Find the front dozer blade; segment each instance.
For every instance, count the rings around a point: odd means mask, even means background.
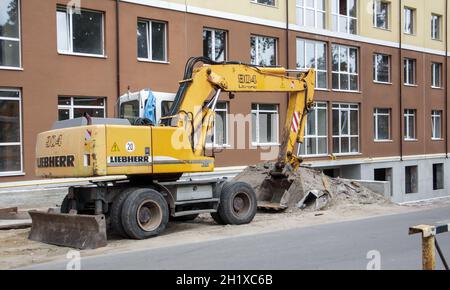
[[[264,179],[260,186],[256,189],[256,194],[258,202],[258,208],[269,210],[279,211],[287,209],[289,206],[289,188],[291,187],[292,181],[286,177],[275,177],[271,176]]]
[[[80,249],[95,249],[107,245],[106,227],[105,215],[82,215],[72,214],[50,213],[35,211],[29,211],[32,221],[32,226],[29,238],[31,240],[55,245],[75,248]]]

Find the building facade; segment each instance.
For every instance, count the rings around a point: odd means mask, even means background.
[[[232,60],[261,65],[278,65],[293,69],[315,68],[317,72],[316,104],[309,116],[304,143],[298,150],[307,165],[322,169],[329,175],[360,179],[390,181],[394,201],[406,201],[450,195],[450,182],[445,178],[450,172],[448,133],[448,12],[448,0],[237,0],[217,1],[195,0],[44,0],[0,0],[0,182],[34,179],[34,151],[36,134],[50,128],[55,120],[79,117],[84,111],[93,116],[117,117],[117,98],[129,90],[135,91],[146,88],[162,92],[176,92],[187,59],[192,56],[206,55],[217,61]],[[265,154],[278,146],[287,103],[286,94],[238,94],[232,102],[224,95],[218,108],[214,142],[210,146],[216,157],[218,167],[243,166],[259,162]],[[237,126],[233,120],[235,115],[250,116],[247,127]],[[236,144],[243,135],[245,144]]]

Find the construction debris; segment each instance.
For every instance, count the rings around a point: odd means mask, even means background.
[[[309,211],[320,211],[345,205],[385,204],[390,202],[380,193],[374,192],[355,181],[339,178],[331,178],[325,175],[320,171],[304,167],[302,167],[296,172],[291,172],[283,182],[283,186],[275,189],[279,191],[284,191],[283,197],[280,202],[283,207],[292,210],[299,209]],[[267,183],[269,171],[272,167],[271,163],[264,163],[254,166],[249,166],[240,174],[233,179],[235,180],[248,182],[258,194],[259,192],[258,200],[264,200],[263,196],[267,190],[261,190],[261,185]],[[266,208],[266,201],[258,204],[260,208]]]

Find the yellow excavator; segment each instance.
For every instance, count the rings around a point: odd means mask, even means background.
[[[193,57],[188,60],[183,79],[168,114],[156,126],[144,119],[132,124],[126,119],[110,119],[92,118],[86,114],[81,118],[57,122],[53,129],[38,135],[36,149],[36,174],[45,178],[92,178],[90,185],[72,186],[62,202],[60,211],[39,212],[31,210],[32,226],[29,238],[41,242],[83,249],[100,247],[107,244],[107,229],[125,238],[144,239],[160,234],[170,219],[191,219],[202,213],[210,213],[217,223],[236,225],[250,223],[256,214],[257,204],[276,206],[284,191],[273,189],[273,184],[280,184],[287,170],[297,170],[301,160],[294,154],[294,148],[298,142],[302,142],[307,113],[313,102],[315,75],[313,68],[290,77],[291,72],[281,67],[263,67],[235,62],[218,63],[204,57]],[[205,143],[213,127],[216,105],[221,92],[229,92],[232,99],[233,93],[248,92],[289,92],[288,108],[278,157],[267,183],[262,185],[260,192],[255,192],[249,184],[220,178],[204,180],[180,179],[183,173],[214,172],[214,158],[206,156]]]

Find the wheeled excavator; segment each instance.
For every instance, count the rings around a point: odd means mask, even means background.
[[[313,103],[315,72],[311,69],[296,74],[281,67],[265,67],[235,62],[216,62],[204,57],[193,57],[188,60],[183,77],[171,108],[156,126],[144,120],[132,124],[126,119],[91,118],[87,113],[81,118],[56,122],[53,129],[39,134],[37,138],[36,153],[37,162],[36,171],[38,176],[46,178],[92,178],[88,185],[71,186],[59,209],[47,212],[31,211],[32,227],[29,238],[41,242],[83,249],[105,246],[107,242],[107,233],[112,232],[125,238],[144,239],[161,234],[170,219],[190,219],[201,213],[209,213],[218,224],[237,225],[251,223],[256,213],[258,204],[276,208],[282,197],[283,191],[280,186],[287,170],[297,170],[301,160],[294,153],[295,145],[302,141],[308,111]],[[257,193],[249,184],[220,178],[198,180],[180,179],[184,173],[214,172],[214,158],[206,155],[205,143],[212,130],[217,102],[222,92],[234,93],[249,92],[289,92],[288,107],[278,157],[268,179]]]

